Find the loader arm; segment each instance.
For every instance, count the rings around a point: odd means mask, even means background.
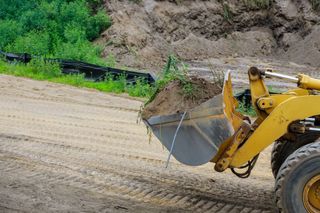
[[[291,97],[287,99],[278,105],[263,121],[252,133],[249,137],[243,144],[235,153],[231,162],[230,167],[239,167],[251,159],[262,151],[276,140],[288,132],[288,128],[291,123],[298,120],[303,120],[308,117],[314,116],[320,114],[320,96],[308,95],[305,96]]]
[[[251,94],[252,100],[252,104],[258,116],[256,120],[253,124],[249,124],[243,120],[242,125],[238,125],[234,135],[224,142],[224,146],[221,146],[220,155],[213,160],[216,164],[215,169],[221,172],[228,168],[239,168],[251,160],[267,147],[282,136],[289,132],[290,125],[296,122],[312,116],[320,115],[320,96],[314,94],[313,90],[320,90],[320,80],[312,78],[306,75],[301,74],[296,77],[287,76],[260,70],[252,66],[248,72],[249,77]],[[296,83],[299,88],[294,89],[281,94],[270,95],[268,90],[264,82],[264,78],[266,75],[283,78]],[[228,106],[227,109],[232,107]]]

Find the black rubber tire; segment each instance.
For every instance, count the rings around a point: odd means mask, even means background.
[[[316,142],[309,144],[302,147],[297,150],[288,157],[280,168],[276,180],[275,186],[275,190],[276,204],[280,212],[296,213],[300,213],[307,212],[304,206],[303,201],[303,193],[304,187],[309,180],[315,176],[320,174],[320,142]]]
[[[274,143],[273,148],[271,154],[271,167],[273,175],[276,178],[278,172],[281,166],[288,156],[301,147],[305,145],[313,142],[317,140],[320,136],[319,132],[308,132],[310,133],[302,134],[297,134],[295,139],[294,141],[284,140],[279,140]]]

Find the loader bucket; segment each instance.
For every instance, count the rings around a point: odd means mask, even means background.
[[[231,120],[230,122],[230,108],[235,108],[229,105],[234,101],[229,99],[233,97],[227,85],[231,86],[230,75],[231,74],[227,73],[223,90],[223,93],[215,96],[211,99],[200,105],[190,110],[186,113],[176,137],[175,143],[171,154],[180,162],[189,165],[196,166],[204,164],[212,160],[217,153],[221,144],[234,133],[234,128]],[[177,114],[158,116],[154,116],[143,122],[150,127],[153,133],[166,148],[170,150],[176,130],[184,113]],[[227,108],[224,102],[227,102]],[[229,80],[229,84],[225,83]]]

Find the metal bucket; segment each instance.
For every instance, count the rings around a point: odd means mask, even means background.
[[[224,111],[224,99],[222,94],[220,94],[187,112],[182,122],[176,137],[175,143],[171,154],[180,162],[189,165],[196,166],[204,164],[212,160],[217,153],[221,144],[228,138],[233,135],[234,131],[232,124],[229,121]],[[144,123],[149,126],[153,133],[166,148],[170,150],[175,132],[184,113],[176,114],[161,116],[154,116],[147,120],[144,120]]]

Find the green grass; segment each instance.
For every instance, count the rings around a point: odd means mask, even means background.
[[[43,60],[39,59],[37,60],[33,60],[28,64],[10,64],[0,59],[0,73],[22,77],[25,77],[37,80],[44,80],[52,82],[65,84],[70,85],[77,87],[90,88],[98,90],[103,92],[122,93],[127,93],[133,97],[142,97],[149,98],[154,92],[154,87],[150,86],[144,79],[136,79],[136,84],[128,84],[126,81],[125,76],[121,76],[115,79],[111,76],[109,76],[102,82],[94,82],[86,80],[83,75],[65,75],[61,73],[61,69],[57,63],[44,62]]]
[[[162,74],[155,83],[155,85],[153,89],[153,92],[146,104],[150,103],[163,88],[167,86],[170,82],[174,81],[178,81],[181,82],[183,95],[187,98],[194,98],[198,88],[193,84],[187,74],[187,66],[183,63],[176,57],[173,55],[169,55],[167,62],[162,72]]]
[[[130,96],[135,97],[141,97],[146,98],[151,102],[156,95],[156,94],[166,86],[170,81],[179,80],[182,85],[183,91],[186,97],[192,97],[196,90],[190,81],[186,74],[186,67],[182,64],[182,69],[177,66],[181,63],[176,57],[170,56],[164,69],[163,74],[156,82],[154,85],[149,85],[144,79],[138,78],[135,84],[126,83],[126,79],[123,75],[116,78],[113,76],[107,76],[104,82],[94,82],[86,80],[83,75],[66,75],[62,74],[58,63],[47,62],[41,59],[32,60],[29,64],[24,64],[15,62],[14,64],[5,62],[6,61],[0,59],[0,73],[5,74],[29,78],[37,80],[43,80],[70,85],[78,87],[92,88],[103,92],[126,93]],[[108,59],[109,63],[113,63],[114,57],[109,57]]]
[[[223,16],[226,21],[231,21],[233,19],[233,15],[229,5],[227,3],[223,3]]]

